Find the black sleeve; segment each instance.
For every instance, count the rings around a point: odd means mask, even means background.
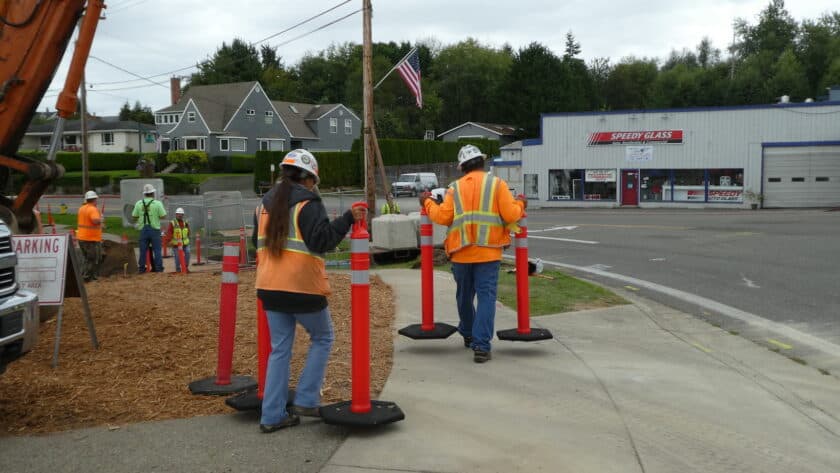
[[[251,237],[253,245],[256,249],[258,244],[259,222],[257,211],[256,208],[253,215],[253,232]]]
[[[322,202],[315,200],[304,206],[298,218],[298,223],[304,242],[311,251],[318,253],[323,253],[333,249],[343,240],[353,224],[352,214],[349,210],[331,222],[328,219],[326,210]]]

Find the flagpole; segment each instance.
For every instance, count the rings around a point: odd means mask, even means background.
[[[375,91],[382,82],[389,77],[389,75],[413,53],[414,53],[417,48],[413,47],[408,53],[389,70],[385,75],[373,88]]]

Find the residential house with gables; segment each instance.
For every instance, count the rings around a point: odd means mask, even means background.
[[[161,136],[161,152],[172,150],[198,150],[207,152],[208,156],[242,154],[253,154],[259,150],[282,151],[303,148],[313,151],[346,151],[351,149],[353,141],[360,136],[361,120],[353,111],[341,104],[307,104],[273,101],[267,95],[259,82],[244,82],[190,87],[182,96],[178,96],[179,85],[176,80],[173,85],[173,105],[155,112],[155,121]]]

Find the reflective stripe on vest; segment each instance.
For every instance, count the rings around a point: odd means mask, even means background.
[[[485,174],[481,187],[481,196],[478,209],[466,211],[460,190],[460,181],[456,181],[453,185],[454,195],[454,219],[448,231],[449,234],[457,231],[460,235],[459,247],[449,251],[452,252],[469,245],[475,244],[479,246],[492,247],[498,246],[489,244],[489,232],[494,227],[504,227],[504,223],[498,213],[492,212],[492,206],[496,196],[497,178],[489,174]],[[471,241],[467,228],[470,225],[477,225],[476,241]]]
[[[324,254],[310,251],[303,240],[298,223],[298,217],[303,207],[309,201],[304,201],[296,204],[289,216],[289,231],[287,236],[286,245],[283,251],[287,251],[304,254],[322,260],[324,259]],[[257,210],[260,220],[257,243],[257,252],[262,251],[266,249],[265,242],[265,229],[262,223],[265,219],[261,218],[264,214],[267,218],[268,213],[261,204]]]

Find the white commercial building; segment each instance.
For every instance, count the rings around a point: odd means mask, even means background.
[[[610,207],[623,205],[647,207],[747,207],[755,203],[768,207],[840,207],[840,102],[821,102],[730,107],[546,114],[541,116],[541,138],[524,140],[522,148],[522,177],[525,194],[543,207],[583,206]]]

